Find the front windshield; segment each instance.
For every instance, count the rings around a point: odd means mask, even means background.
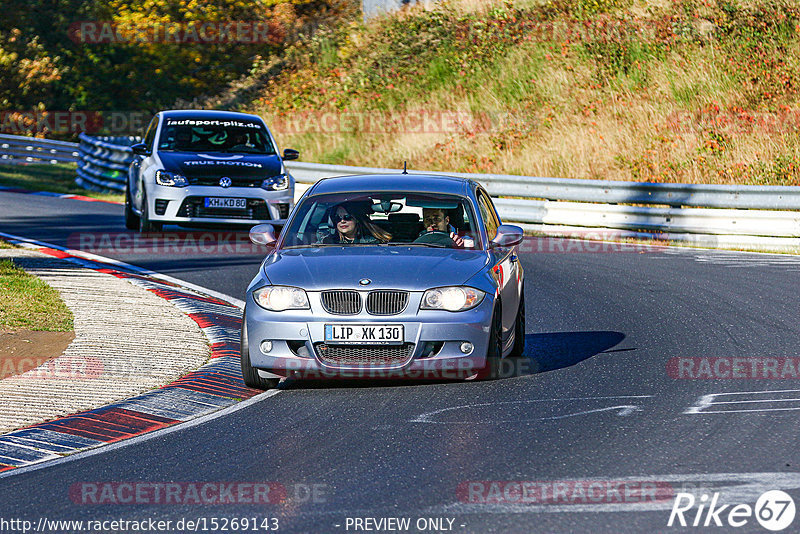
[[[263,126],[259,122],[248,120],[178,119],[167,118],[162,128],[158,145],[158,151],[205,152],[216,152],[270,155],[276,153],[272,143]]]
[[[383,193],[319,195],[307,198],[298,206],[289,226],[284,229],[283,248],[294,248],[332,246],[380,246],[405,245],[460,249],[477,249],[481,247],[474,214],[466,197],[428,193]]]

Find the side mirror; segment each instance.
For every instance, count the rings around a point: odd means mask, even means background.
[[[146,144],[142,143],[138,143],[131,146],[133,153],[137,155],[148,156],[150,155],[150,151],[148,149]]]
[[[249,238],[253,244],[262,245],[269,247],[275,246],[277,240],[274,227],[270,224],[260,224],[251,228],[249,232]]]
[[[288,148],[284,150],[283,156],[283,160],[295,160],[299,158],[299,151],[295,150],[295,149]]]
[[[508,247],[516,245],[522,242],[524,235],[523,229],[514,225],[503,224],[498,227],[496,236],[492,239],[491,243],[493,246]]]

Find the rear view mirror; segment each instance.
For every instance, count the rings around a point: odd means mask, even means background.
[[[295,160],[299,158],[299,151],[295,150],[295,149],[288,148],[284,150],[283,156],[283,160]]]
[[[275,246],[277,240],[274,227],[270,224],[260,224],[251,228],[249,232],[249,238],[253,244],[263,245],[270,247]]]
[[[133,153],[137,155],[148,156],[150,155],[150,151],[148,149],[146,144],[142,143],[138,143],[131,146]]]
[[[383,200],[378,203],[372,205],[372,211],[375,213],[381,213],[385,214],[397,212],[401,210],[403,206],[401,203],[388,200]]]
[[[507,247],[516,245],[522,242],[524,235],[522,228],[514,225],[502,224],[497,229],[496,235],[491,242],[494,246]]]

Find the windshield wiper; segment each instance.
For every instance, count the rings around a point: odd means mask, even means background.
[[[268,152],[253,150],[215,150],[210,152],[224,153],[239,154],[245,154],[266,155],[274,155],[274,152]]]
[[[424,242],[416,243],[413,242],[409,243],[401,243],[397,242],[391,243],[385,243],[391,246],[423,246],[437,248],[451,248],[446,245],[442,244],[434,243],[422,243]]]

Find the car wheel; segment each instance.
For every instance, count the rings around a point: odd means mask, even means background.
[[[128,187],[126,184],[125,193],[125,202],[124,215],[125,225],[127,229],[131,230],[135,230],[139,229],[140,223],[139,217],[133,211],[130,196],[130,192]]]
[[[515,340],[510,356],[517,358],[524,356],[525,338],[525,310],[524,287],[521,299],[514,330]]]
[[[149,212],[146,194],[143,191],[141,216],[139,218],[139,230],[143,233],[161,231],[162,227],[161,223],[156,223],[149,220]]]
[[[241,368],[244,382],[247,387],[263,390],[268,390],[276,387],[279,382],[279,378],[264,378],[259,375],[256,369],[251,366],[249,355],[249,347],[246,333],[244,316],[243,315],[240,343]]]
[[[496,305],[496,309],[493,315],[492,324],[489,337],[489,344],[487,350],[485,366],[478,374],[478,378],[484,380],[492,380],[499,377],[499,371],[502,354],[502,324],[500,302],[498,301]]]

